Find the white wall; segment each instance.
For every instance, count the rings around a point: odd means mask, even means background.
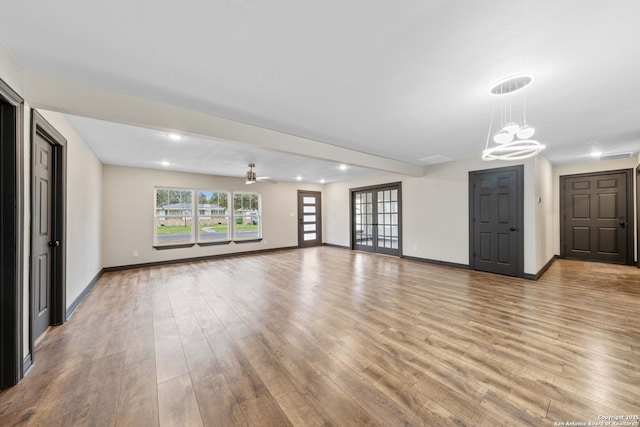
[[[66,225],[66,306],[69,307],[100,271],[102,267],[102,255],[101,251],[102,235],[102,173],[103,165],[67,121],[61,113],[41,110],[41,114],[54,128],[66,138],[67,162],[66,211],[67,216]]]
[[[6,82],[10,87],[24,97],[24,87],[25,75],[23,67],[19,63],[10,51],[9,51],[0,40],[0,78]]]
[[[147,169],[111,166],[104,166],[103,217],[103,259],[104,267],[111,267],[170,260],[257,250],[297,246],[297,190],[322,191],[321,185],[290,183],[258,183],[248,186],[244,183],[244,179]],[[192,189],[259,192],[262,197],[262,215],[263,241],[257,242],[207,246],[195,246],[188,248],[158,250],[153,248],[154,218],[154,187],[171,187]],[[138,251],[139,257],[132,256],[134,251]]]
[[[611,160],[580,163],[574,163],[554,165],[553,170],[553,178],[554,198],[553,213],[554,221],[553,225],[554,245],[554,250],[556,254],[560,254],[560,202],[559,204],[560,195],[559,178],[560,176],[595,172],[635,168],[637,164],[635,159],[629,158],[627,159],[617,159]]]
[[[544,157],[540,155],[535,158],[535,196],[534,200],[535,208],[536,233],[534,234],[537,265],[536,266],[537,271],[541,270],[547,262],[553,258],[555,254],[554,249],[554,214],[553,210],[554,202],[553,179],[553,168],[550,162]]]
[[[522,162],[486,162],[474,159],[447,163],[425,167],[425,176],[417,178],[395,175],[384,175],[326,185],[324,198],[332,210],[325,215],[325,242],[349,247],[349,189],[392,182],[402,182],[403,214],[403,255],[460,264],[469,265],[469,191],[468,187],[469,171],[480,170],[520,164],[524,164],[524,273],[535,274],[552,256],[546,246],[550,235],[548,230],[542,231],[540,239],[538,227],[547,221],[542,219],[551,201],[548,187],[552,177],[547,160],[541,160],[538,167],[533,158]],[[535,209],[537,196],[541,191],[544,195],[543,204]],[[544,178],[537,178],[536,173],[544,174]]]

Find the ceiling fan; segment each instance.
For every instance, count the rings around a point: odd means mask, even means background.
[[[256,183],[258,181],[276,183],[272,181],[271,182],[271,177],[257,177],[255,171],[254,172],[255,164],[256,163],[250,163],[248,164],[249,170],[246,172],[245,177],[245,184],[249,185],[250,184]]]

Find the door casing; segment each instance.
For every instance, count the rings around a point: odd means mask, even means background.
[[[66,189],[66,140],[37,110],[32,110],[31,132],[32,139],[32,157],[35,152],[33,148],[37,135],[51,144],[53,154],[52,163],[52,188],[51,217],[52,240],[57,240],[61,242],[61,246],[51,248],[51,302],[50,325],[60,325],[66,321]],[[33,360],[35,340],[35,318],[37,311],[35,304],[35,283],[34,278],[30,276],[30,337],[29,342],[30,352]],[[31,234],[33,247],[35,221],[34,214],[35,198],[35,191],[32,191],[31,210]],[[30,256],[30,271],[33,271],[34,257]],[[32,169],[31,174],[31,189],[34,184],[34,174]],[[33,169],[33,158],[30,165]]]
[[[636,169],[636,257],[637,267],[640,268],[640,164]]]
[[[23,359],[23,280],[24,214],[23,117],[24,101],[10,86],[0,79],[0,121],[0,194],[0,369],[0,389],[12,386],[18,383],[23,376],[26,368]]]

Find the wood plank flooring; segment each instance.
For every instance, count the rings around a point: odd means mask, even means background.
[[[552,426],[562,422],[597,422],[600,416],[640,414],[640,270],[634,267],[559,260],[536,282],[326,247],[320,247],[106,273],[66,325],[51,329],[37,345],[34,368],[19,385],[0,393],[0,425],[93,426],[185,426],[458,425],[474,426],[521,425]]]

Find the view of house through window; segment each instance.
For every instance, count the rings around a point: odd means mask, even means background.
[[[234,240],[249,240],[261,238],[261,226],[260,195],[256,193],[239,192],[233,194],[234,200]]]
[[[228,209],[228,193],[224,192],[208,191],[198,190],[197,207],[198,229],[197,241],[203,243],[221,241],[230,241],[230,235]]]
[[[154,245],[174,245],[194,243],[193,222],[193,190],[171,189],[161,189],[159,188],[155,190],[155,234]]]
[[[233,234],[233,241],[253,240],[261,238],[261,226],[260,195],[256,193],[247,193],[243,192],[233,193],[210,190],[190,190],[170,188],[155,188],[155,223],[154,246],[167,246],[199,243],[203,244],[221,242],[229,242]],[[233,206],[228,205],[233,197]],[[231,216],[231,207],[233,211],[233,220]]]

